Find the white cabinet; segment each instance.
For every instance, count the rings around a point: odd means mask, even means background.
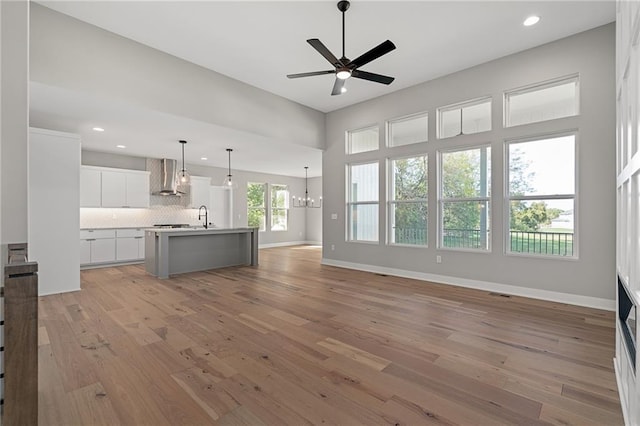
[[[207,177],[191,176],[190,194],[191,200],[190,204],[191,208],[198,208],[203,205],[210,209],[210,196],[209,191],[211,178]]]
[[[114,263],[138,261],[144,259],[144,230],[141,228],[125,228],[123,229],[85,229],[80,231],[80,265],[86,265],[103,264],[104,267]]]
[[[112,262],[116,261],[116,247],[115,230],[80,230],[80,264],[88,264]]]
[[[80,207],[101,207],[101,172],[98,170],[82,167],[80,171]]]
[[[126,190],[126,174],[121,172],[110,172],[102,171],[102,183],[101,187],[102,195],[102,200],[101,207],[122,207],[127,205]]]
[[[115,260],[115,239],[97,239],[91,242],[91,262],[96,263],[111,262]]]
[[[102,171],[102,207],[137,207],[144,208],[149,207],[149,199],[150,185],[148,172],[128,171]]]
[[[116,232],[116,261],[126,261],[139,260],[144,258],[144,231],[141,229],[118,229]]]
[[[128,172],[126,175],[126,205],[129,207],[144,208],[148,208],[150,204],[150,172]]]
[[[119,169],[113,169],[89,166],[82,166],[81,171],[81,186],[80,207],[101,207],[120,208],[124,207],[141,208],[148,208],[150,203],[150,189],[149,172],[143,171]]]

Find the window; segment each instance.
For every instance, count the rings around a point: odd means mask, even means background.
[[[348,166],[348,218],[349,223],[348,236],[348,240],[353,241],[378,241],[379,205],[379,195],[378,162],[353,165]]]
[[[271,187],[271,231],[286,231],[288,227],[289,191],[286,185],[273,184]]]
[[[427,196],[428,192],[427,169],[427,155],[414,157],[396,159],[390,160],[389,213],[389,243],[394,244],[399,244],[427,246]]]
[[[266,197],[266,184],[262,183],[248,183],[247,188],[247,207],[248,227],[258,227],[260,231],[265,231],[266,225],[265,219],[266,217],[266,205],[265,201]]]
[[[347,154],[353,154],[376,150],[379,148],[379,144],[378,125],[366,128],[347,132]]]
[[[507,204],[509,211],[507,251],[513,253],[556,256],[574,256],[575,180],[575,134],[524,141],[515,141],[507,143]]]
[[[438,108],[437,112],[438,116],[438,136],[440,139],[482,132],[491,130],[491,110],[492,102],[491,98],[483,98],[449,106]]]
[[[577,76],[571,77],[535,85],[506,92],[504,96],[505,114],[505,126],[509,127],[577,115],[579,107],[578,96],[579,81]]]
[[[427,113],[422,113],[424,114],[415,115],[394,120],[388,122],[388,145],[392,147],[424,142],[428,141],[428,117]]]
[[[439,201],[440,243],[440,248],[457,248],[483,250],[490,250],[490,194],[491,172],[491,157],[490,147],[485,147],[456,151],[440,152],[440,197]]]

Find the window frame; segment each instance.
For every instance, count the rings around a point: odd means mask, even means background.
[[[387,245],[402,247],[425,248],[429,248],[429,238],[428,227],[429,223],[428,214],[429,205],[428,198],[429,193],[428,180],[428,171],[429,173],[428,160],[429,156],[426,151],[421,153],[387,158],[387,212],[386,241]],[[395,170],[394,161],[413,158],[418,158],[423,156],[427,166],[425,174],[427,178],[427,193],[425,198],[420,198],[409,200],[395,200],[395,185],[393,184],[395,175]],[[395,217],[392,213],[394,205],[401,204],[420,204],[424,203],[427,209],[427,223],[425,229],[425,244],[406,244],[393,242]]]
[[[270,184],[270,220],[270,232],[284,232],[288,231],[289,211],[289,192],[288,185],[284,184]],[[280,207],[274,206],[274,188],[277,187],[284,188],[284,190],[287,194],[284,200],[285,207]],[[273,221],[274,217],[276,217],[275,213],[283,210],[285,217],[285,229],[273,229],[274,224]]]
[[[465,101],[447,105],[436,108],[436,139],[440,140],[481,133],[490,132],[493,130],[493,98],[490,94],[486,96],[480,97]],[[472,133],[463,133],[463,118],[460,119],[461,133],[457,135],[443,137],[442,134],[443,129],[442,118],[442,113],[458,109],[464,110],[464,108],[471,107],[485,103],[488,101],[490,108],[489,125],[489,129]]]
[[[385,123],[386,135],[386,146],[389,148],[394,148],[398,147],[416,145],[416,144],[425,143],[429,141],[429,115],[428,111],[423,111],[421,112],[415,113],[387,120]],[[396,145],[392,144],[393,140],[392,133],[392,128],[394,123],[399,123],[416,119],[424,117],[426,121],[426,139],[421,141],[404,144]]]
[[[478,253],[492,253],[493,246],[492,239],[493,234],[491,225],[493,213],[493,195],[492,186],[494,177],[492,172],[490,178],[487,184],[487,188],[489,195],[486,197],[469,197],[443,198],[443,154],[448,153],[467,151],[484,149],[488,148],[491,152],[491,142],[480,144],[476,144],[468,146],[453,147],[449,149],[438,149],[437,154],[437,249],[441,250],[465,252]],[[487,221],[488,228],[486,240],[487,244],[487,248],[450,247],[444,246],[444,203],[460,203],[462,202],[485,202],[489,211]],[[491,154],[487,163],[493,173],[492,163],[493,155]]]
[[[504,91],[503,94],[503,128],[511,128],[556,120],[580,116],[580,74],[578,73],[556,78]],[[520,95],[534,92],[558,86],[569,83],[575,81],[576,85],[575,108],[576,113],[573,115],[549,119],[518,124],[510,124],[510,113],[509,109],[510,101],[510,97],[514,95]]]
[[[355,243],[372,244],[376,245],[380,243],[380,233],[379,229],[380,225],[380,213],[379,209],[380,205],[380,161],[376,159],[376,160],[365,161],[346,163],[346,178],[345,182],[346,186],[346,209],[345,214],[346,220],[345,222],[346,226],[345,241]],[[351,174],[353,166],[367,165],[369,164],[376,164],[378,169],[378,180],[376,183],[378,194],[378,201],[367,201],[351,202],[352,189]],[[352,232],[352,214],[351,216],[352,206],[357,206],[358,205],[374,205],[378,206],[378,221],[377,240],[365,240],[353,239]]]
[[[263,207],[254,206],[250,206],[248,200],[247,196],[247,226],[250,226],[248,222],[249,218],[249,210],[262,210],[264,219],[264,228],[262,229],[258,228],[259,232],[266,232],[267,226],[267,210],[266,206],[267,200],[267,182],[247,182],[247,193],[250,185],[261,185],[263,188],[263,195],[264,193],[263,202]]]
[[[504,254],[508,256],[525,257],[571,261],[579,260],[579,211],[578,207],[579,187],[579,165],[578,138],[579,134],[577,129],[574,130],[541,134],[531,136],[508,139],[504,141],[504,165],[503,169],[504,175],[503,204],[503,216],[505,219],[503,225]],[[511,144],[531,142],[564,137],[573,135],[574,139],[574,193],[572,197],[567,194],[546,194],[526,196],[511,196],[509,179],[510,175],[510,167],[509,148]],[[511,217],[511,201],[517,201],[556,200],[573,199],[573,217],[574,221],[572,242],[573,248],[573,256],[566,256],[518,252],[511,251],[510,231]]]
[[[380,129],[378,123],[370,125],[355,129],[345,131],[345,149],[346,155],[356,155],[364,153],[372,152],[380,150]],[[376,130],[378,138],[377,139],[377,144],[375,149],[368,150],[364,151],[352,152],[352,137],[351,139],[353,133],[360,132],[374,129]]]

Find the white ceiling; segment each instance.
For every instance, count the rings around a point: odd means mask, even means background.
[[[396,50],[364,66],[363,70],[393,76],[397,79],[389,86],[356,79],[347,80],[348,93],[337,96],[330,96],[334,75],[328,75],[289,80],[285,74],[331,69],[331,65],[305,41],[310,38],[319,38],[337,57],[341,56],[341,18],[334,1],[89,1],[39,1],[45,6],[315,109],[326,112],[338,109],[611,22],[615,19],[615,1],[353,1],[346,15],[346,56],[353,59],[388,38],[396,44]],[[93,108],[83,108],[81,96],[58,93],[43,86],[32,90],[32,115],[52,126],[59,120],[67,120],[66,126],[71,128],[73,119],[86,119],[90,110],[98,111],[118,126],[120,136],[130,141],[127,153],[162,157],[141,141],[169,128],[157,127],[159,118],[140,112],[142,120],[129,120],[118,110],[95,99],[87,100]],[[284,158],[281,150],[273,168],[267,165],[268,158],[262,157],[247,166],[251,170],[300,176],[303,172],[283,169],[277,162],[295,165],[298,170],[308,165],[319,174],[321,155],[318,151],[300,148],[300,152]],[[190,125],[177,139],[186,139],[189,132],[230,131],[201,123],[166,120],[164,127]],[[252,136],[237,132],[233,136],[251,151],[261,143]],[[540,24],[525,28],[521,22],[532,13],[541,16]],[[67,111],[59,111],[58,95],[68,97]],[[187,148],[188,162],[199,163],[200,155]],[[83,140],[90,141],[95,135],[83,135]],[[315,158],[304,162],[307,154]],[[175,151],[174,146],[161,149]],[[125,126],[122,120],[133,122]]]

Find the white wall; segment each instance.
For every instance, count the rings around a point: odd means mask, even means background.
[[[38,262],[38,295],[45,295],[80,290],[80,277],[79,268],[80,264],[79,227],[79,193],[80,139],[77,135],[32,128],[30,132],[29,149],[29,258]]]
[[[614,73],[614,25],[610,24],[564,39],[512,55],[327,114],[327,145],[323,157],[323,180],[325,203],[323,215],[323,255],[325,262],[370,269],[383,268],[407,275],[466,285],[498,288],[503,291],[613,308],[615,290],[612,279],[614,275],[615,196],[614,145],[615,134]],[[425,149],[429,157],[429,182],[436,183],[436,149],[490,142],[492,149],[492,251],[488,253],[435,250],[437,187],[431,183],[429,197],[429,226],[430,246],[426,248],[396,247],[384,245],[385,201],[384,158],[411,152],[416,148],[407,146],[390,149],[384,147],[384,121],[422,111],[429,112],[429,140]],[[529,135],[540,135],[578,129],[578,162],[579,258],[568,260],[505,255],[503,205],[503,140]],[[345,164],[350,160],[345,153],[345,131],[378,124],[381,137],[381,150],[357,155],[358,160],[380,160],[380,232],[382,243],[345,242]],[[503,91],[576,73],[580,74],[580,116],[504,129],[502,125],[502,95]],[[488,95],[493,97],[492,131],[442,140],[435,138],[435,108]],[[442,255],[442,264],[436,264],[436,254]],[[339,215],[337,220],[330,220],[331,213]]]
[[[1,15],[0,36],[1,67],[0,78],[1,105],[0,148],[0,227],[1,243],[16,243],[27,242],[28,232],[27,159],[28,123],[28,96],[29,2],[20,0],[0,2]]]
[[[233,79],[54,11],[31,2],[31,81],[72,90],[186,118],[252,133],[284,143],[323,149],[325,137],[324,114],[320,112]]]
[[[618,299],[616,321],[616,351],[614,362],[621,406],[626,425],[640,425],[640,384],[637,373],[640,362],[637,355],[632,358],[631,353],[640,349],[640,331],[636,328],[631,330],[625,311],[625,292],[637,308],[629,313],[629,318],[637,322],[638,308],[640,304],[640,226],[640,153],[637,130],[640,125],[640,117],[638,113],[640,106],[640,51],[638,47],[638,35],[640,31],[640,4],[636,1],[623,0],[618,2],[616,25],[617,34],[616,38],[617,54],[616,60],[617,128],[617,183],[617,239],[616,264],[618,277],[622,285],[618,292]]]

